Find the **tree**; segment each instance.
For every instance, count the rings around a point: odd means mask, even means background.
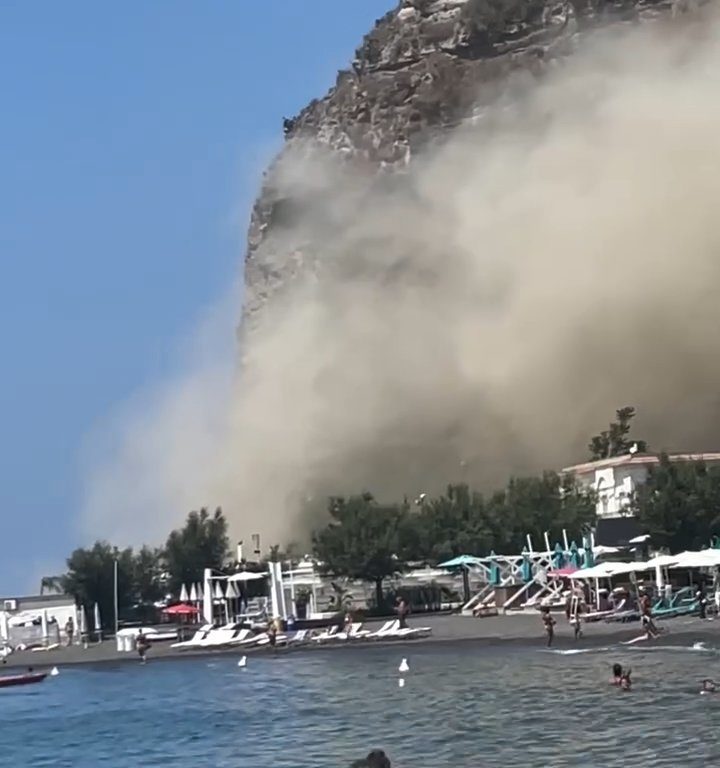
[[[346,499],[339,497],[331,498],[329,504],[331,523],[313,535],[313,549],[324,573],[356,579],[371,581],[375,584],[376,601],[379,608],[384,605],[383,580],[405,569],[405,563],[399,555],[402,549],[401,532],[407,512],[406,505],[381,505],[368,493]]]
[[[133,589],[136,602],[141,606],[151,605],[164,597],[167,578],[164,568],[164,555],[163,550],[144,546],[133,557]]]
[[[183,528],[172,531],[168,538],[165,548],[165,556],[168,575],[168,587],[174,593],[178,593],[182,586],[202,581],[204,568],[223,569],[230,547],[227,531],[227,521],[221,509],[217,508],[212,516],[206,508],[202,508],[199,512],[195,511],[190,512]]]
[[[63,591],[73,596],[77,604],[86,607],[89,612],[97,601],[102,618],[106,624],[115,619],[115,560],[118,564],[118,608],[120,614],[135,603],[133,551],[129,548],[121,551],[104,541],[98,541],[89,549],[77,548],[67,560],[67,572],[61,579]],[[92,620],[91,613],[87,620]]]
[[[616,411],[616,421],[611,423],[608,429],[593,437],[592,437],[588,447],[593,461],[627,454],[635,444],[639,453],[647,452],[647,443],[642,440],[631,440],[629,436],[631,429],[631,423],[636,414],[635,408],[631,406],[626,406]]]
[[[491,550],[494,542],[494,534],[488,516],[485,502],[481,494],[471,492],[466,484],[448,486],[445,494],[437,498],[424,499],[417,513],[407,515],[402,526],[402,552],[406,560],[438,562],[463,554]]]
[[[673,553],[707,546],[713,536],[720,533],[720,466],[708,467],[703,461],[671,462],[667,454],[661,454],[658,466],[651,468],[645,483],[637,489],[632,505],[632,509],[639,522],[651,536],[654,544],[667,548]]]

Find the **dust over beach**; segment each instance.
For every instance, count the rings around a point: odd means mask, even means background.
[[[389,182],[363,179],[332,159],[300,151],[287,155],[276,177],[286,197],[306,200],[301,219],[270,234],[262,248],[303,251],[309,267],[260,309],[244,348],[241,374],[235,353],[215,355],[215,339],[233,334],[233,314],[223,311],[201,334],[206,343],[178,378],[123,411],[87,462],[82,533],[130,543],[161,538],[193,507],[222,504],[238,537],[259,531],[267,543],[306,537],[328,494],[369,490],[394,501],[462,479],[487,489],[504,482],[510,474],[559,467],[585,458],[588,437],[606,426],[617,407],[628,404],[638,407],[637,432],[654,449],[718,450],[720,350],[716,288],[720,281],[720,178],[715,170],[720,160],[720,49],[716,14],[707,12],[698,22],[678,20],[596,34],[539,83],[517,80],[496,110],[474,128],[462,127],[412,162],[406,174]]]

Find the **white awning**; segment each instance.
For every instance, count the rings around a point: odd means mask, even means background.
[[[266,573],[259,573],[244,571],[232,575],[227,578],[228,582],[244,582],[261,579],[267,578],[268,574]]]

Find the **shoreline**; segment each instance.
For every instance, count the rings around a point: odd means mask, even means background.
[[[425,638],[309,643],[287,648],[281,646],[274,652],[278,655],[329,652],[375,648],[448,647],[475,647],[479,649],[509,646],[517,648],[526,647],[542,650],[547,648],[544,631],[537,615],[520,614],[482,618],[446,616],[411,617],[410,626],[429,626],[433,634]],[[102,667],[138,663],[137,652],[117,652],[114,639],[90,645],[86,649],[81,646],[64,647],[49,651],[24,651],[12,653],[0,667],[0,673],[25,667],[41,670],[48,667]],[[583,625],[584,637],[575,642],[571,627],[561,620],[557,626],[553,644],[550,650],[591,649],[610,645],[617,646],[642,634],[639,622],[619,623],[598,622]],[[704,620],[694,617],[681,617],[668,620],[658,625],[665,631],[658,639],[634,644],[631,648],[663,647],[720,641],[720,619]],[[271,648],[208,648],[192,650],[173,649],[168,645],[153,645],[148,654],[148,663],[217,657],[272,655]],[[367,628],[378,629],[382,622],[369,622]]]

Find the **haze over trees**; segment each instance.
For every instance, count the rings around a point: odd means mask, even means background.
[[[596,523],[596,495],[592,489],[580,486],[573,476],[546,470],[542,475],[511,478],[503,489],[483,494],[463,483],[448,485],[444,493],[432,498],[422,493],[417,500],[379,501],[370,492],[329,498],[327,520],[312,534],[312,551],[325,575],[373,583],[376,605],[383,606],[386,580],[418,564],[435,564],[462,554],[478,555],[520,553],[526,546],[529,534],[535,548],[543,548],[546,531],[551,542],[561,541],[563,532],[579,546]],[[118,564],[118,602],[120,615],[143,616],[143,611],[168,594],[178,596],[181,586],[201,582],[206,566],[219,571],[231,569],[227,520],[219,507],[212,514],[205,508],[190,513],[182,527],[170,533],[163,548],[119,549],[104,541],[74,551],[68,559],[66,574],[44,581],[44,587],[60,588],[88,607],[98,601],[103,617],[114,616],[114,563]],[[654,543],[673,552],[705,546],[720,532],[720,467],[708,467],[702,462],[671,462],[664,453],[634,497],[630,509]],[[629,406],[616,410],[616,420],[589,442],[590,455],[599,459],[646,450],[645,442],[630,437],[635,408]],[[277,545],[270,548],[265,560],[295,560],[302,552],[294,546],[283,550]]]

